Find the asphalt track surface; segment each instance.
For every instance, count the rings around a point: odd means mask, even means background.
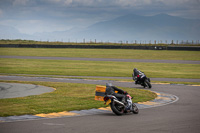
[[[10,98],[23,97],[33,95],[39,95],[43,93],[46,93],[54,91],[54,89],[52,88],[38,85],[28,84],[11,83],[0,83],[0,99]]]
[[[57,60],[77,60],[94,61],[109,61],[126,62],[141,62],[158,63],[171,63],[188,64],[200,64],[200,61],[196,61],[182,60],[157,60],[141,59],[121,59],[105,58],[83,58],[67,57],[47,57],[31,56],[0,56],[0,58],[7,58],[24,59],[40,59]]]
[[[57,132],[74,133],[119,133],[123,132],[124,133],[189,133],[187,132],[195,133],[199,133],[200,129],[200,102],[199,104],[200,96],[200,86],[174,85],[169,84],[165,85],[154,84],[151,90],[175,95],[180,98],[177,102],[163,106],[155,107],[153,108],[141,109],[139,114],[135,115],[133,114],[129,114],[121,116],[117,116],[112,113],[113,112],[100,114],[70,117],[57,118],[51,119],[45,119],[22,121],[14,122],[0,123],[0,133],[19,133],[23,132],[34,133],[38,132],[43,133],[53,133]],[[87,80],[67,79],[35,77],[29,78],[21,76],[10,76],[2,78],[5,80],[43,81],[54,82],[65,82],[78,83],[97,84],[104,85],[108,81],[100,80]],[[141,86],[135,85],[133,83],[112,81],[113,85],[127,87],[131,87],[136,88],[143,89]]]

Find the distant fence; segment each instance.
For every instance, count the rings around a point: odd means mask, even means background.
[[[90,40],[85,39],[81,40],[73,39],[67,39],[69,40],[65,40],[65,42],[70,43],[83,43],[83,44],[87,43],[85,44],[90,43],[97,43],[106,44],[110,43],[114,44],[112,43],[117,44],[169,44],[167,45],[176,44],[184,44],[182,45],[187,44],[196,45],[194,44],[200,45],[200,41],[198,40],[134,40],[130,41],[126,40],[114,41],[100,41],[96,39],[88,39]],[[63,40],[59,41],[54,40],[54,42],[63,42]],[[49,42],[48,40],[47,42]]]
[[[126,40],[114,41],[100,41],[96,39],[92,39],[86,40],[87,39],[80,40],[68,39],[67,41],[65,40],[66,41],[61,40],[61,41],[54,40],[53,42],[61,42],[72,43],[76,44],[76,43],[80,44],[78,43],[86,44],[90,43],[90,44],[92,43],[97,44],[95,43],[100,44],[111,44],[109,43],[114,44],[140,44],[138,45],[143,44],[165,44],[169,45],[173,44],[177,45],[182,44],[182,45],[187,44],[196,45],[200,45],[200,41],[198,40],[136,40],[130,41]],[[47,42],[52,42],[48,40]]]
[[[142,41],[144,40],[137,41],[139,40],[129,41],[125,41],[127,40],[121,41],[104,41],[106,42],[101,41],[97,41],[96,38],[93,42],[93,40],[87,41],[84,39],[83,38],[83,42],[77,42],[77,41],[73,43],[102,43],[102,44],[106,43],[110,43],[123,44],[164,44],[171,45],[173,44],[178,45],[182,44],[182,45],[186,44],[189,45],[187,44],[194,45],[200,45],[200,41],[198,40],[190,40],[192,41],[186,40],[169,40],[171,41],[167,40],[163,41],[164,40],[148,40]],[[68,42],[70,42],[69,40]]]
[[[158,46],[142,46],[136,45],[138,46],[128,45],[89,45],[85,44],[79,45],[71,44],[73,45],[48,45],[32,44],[0,44],[0,47],[17,48],[81,48],[102,49],[136,49],[153,50],[179,50],[196,51],[200,51],[200,46]]]
[[[195,45],[200,45],[200,41],[198,40],[137,40],[127,41],[129,40],[112,41],[106,40],[108,41],[103,40],[105,41],[94,39],[84,39],[80,40],[76,39],[64,39],[66,40],[61,39],[60,41],[55,39],[56,40],[52,40],[48,39],[46,41],[41,39],[39,40],[32,40],[14,39],[0,39],[0,42],[4,41],[6,45],[7,44],[10,42],[15,45],[17,41],[19,44],[34,44],[35,41],[37,45],[39,41],[40,44],[56,44],[54,45],[61,44],[67,44],[65,45],[76,44],[95,44],[105,45],[110,44],[115,45],[123,44],[134,45],[149,45],[147,44],[154,45]],[[12,42],[12,41],[16,41],[15,43],[12,43]],[[19,43],[21,42],[23,42],[23,43]],[[1,44],[3,44],[2,42]]]

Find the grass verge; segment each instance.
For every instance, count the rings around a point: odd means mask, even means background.
[[[3,82],[13,82],[17,83],[34,84],[46,86],[56,88],[56,91],[49,93],[43,93],[45,94],[31,96],[15,98],[4,99],[0,99],[0,117],[19,115],[30,114],[35,115],[33,114],[46,113],[58,112],[67,111],[78,110],[104,107],[106,106],[102,103],[104,102],[96,101],[94,100],[95,92],[96,85],[86,84],[65,83],[53,82],[43,82],[17,81],[0,81]],[[142,102],[151,100],[155,98],[156,94],[147,90],[143,90],[130,88],[125,88],[119,87],[122,89],[127,91],[130,95],[134,97],[133,102]]]
[[[85,61],[63,60],[50,60],[28,59],[10,59],[0,58],[1,65],[0,66],[0,73],[3,74],[25,74],[48,75],[54,75],[77,76],[94,76],[117,77],[130,77],[132,73],[132,69],[135,68],[142,68],[138,70],[140,70],[145,72],[145,73],[148,77],[167,78],[190,78],[199,79],[200,77],[200,64],[178,64],[172,63],[174,64],[164,63],[149,63],[121,62],[115,62],[93,61]]]
[[[200,52],[198,51],[173,51],[165,50],[159,51],[161,50],[143,50],[123,49],[75,49],[69,48],[69,49],[49,48],[0,48],[0,55],[20,56],[37,56],[56,57],[75,57],[94,58],[106,58],[125,59],[149,59],[168,60],[200,60]]]

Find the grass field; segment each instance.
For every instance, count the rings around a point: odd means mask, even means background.
[[[180,78],[200,78],[200,64],[178,64],[156,63],[142,63],[120,62],[115,62],[93,61],[73,61],[51,60],[40,60],[6,59],[1,59],[0,73],[29,74],[59,75],[78,76],[131,76],[132,70],[135,67],[143,71],[150,77]],[[109,58],[132,59],[151,59],[174,60],[193,60],[200,61],[200,51],[169,51],[147,50],[135,50],[113,49],[65,49],[31,48],[0,48],[0,55],[26,56],[31,56],[64,57],[75,57],[98,58]]]
[[[14,74],[60,75],[61,76],[90,76],[125,77],[131,77],[132,71],[135,67],[145,72],[148,77],[173,78],[193,78],[200,79],[200,64],[190,64],[158,63],[145,63],[123,62],[87,61],[59,60],[50,60],[28,59],[12,59],[0,58],[0,71],[1,75]],[[0,116],[20,115],[27,114],[47,113],[65,111],[78,110],[102,107],[104,103],[94,100],[95,89],[95,85],[64,83],[38,82],[33,82],[11,81],[13,82],[28,83],[49,86],[57,89],[56,91],[36,96],[31,96],[19,98],[4,99],[0,99]],[[177,60],[193,60],[200,61],[200,52],[196,51],[164,51],[142,50],[138,50],[106,49],[46,49],[40,48],[36,49],[28,48],[0,48],[0,55],[29,56],[40,56],[63,57],[76,57],[99,58],[109,58],[132,59],[154,59]],[[141,90],[130,88],[122,88],[130,93],[134,98],[134,102],[139,102],[146,101],[156,98],[155,94],[149,91]]]
[[[126,59],[152,59],[171,60],[200,60],[200,52],[198,51],[180,51],[154,50],[141,50],[121,49],[68,49],[40,48],[0,48],[0,55],[5,55],[24,56],[37,56],[56,57],[76,57],[95,58],[107,58]]]
[[[56,91],[49,93],[44,93],[46,94],[32,96],[16,98],[4,99],[0,99],[0,117],[5,116],[19,115],[30,114],[46,113],[57,112],[87,109],[105,107],[104,102],[94,100],[95,90],[96,85],[83,84],[67,83],[42,82],[28,82],[16,81],[14,82],[21,83],[28,83],[47,86],[51,87],[56,88]],[[133,102],[146,101],[153,100],[156,96],[156,94],[147,90],[136,89],[128,88],[121,88],[126,91],[130,94],[130,95],[134,97]],[[9,82],[13,82],[15,81],[11,81]]]
[[[200,78],[200,65],[198,64],[179,64],[157,63],[145,63],[123,62],[115,62],[93,61],[89,61],[57,60],[49,60],[27,59],[7,59],[1,58],[0,60],[1,64],[0,69],[0,73],[4,74],[26,74],[49,75],[54,75],[77,76],[97,76],[120,77],[130,77],[132,73],[132,69],[134,68],[138,68],[146,73],[149,77],[172,78]]]

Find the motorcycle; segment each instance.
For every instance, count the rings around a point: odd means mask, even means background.
[[[135,84],[139,84],[145,88],[146,87],[148,87],[150,89],[152,86],[150,82],[150,78],[149,78],[142,72],[134,68],[134,71],[132,75],[133,79],[135,82]]]
[[[137,107],[134,103],[133,104],[131,99],[133,98],[128,94],[126,95],[127,99],[127,103],[126,105],[122,102],[118,100],[115,96],[111,95],[106,95],[104,96],[104,100],[106,105],[110,105],[112,111],[117,115],[122,115],[129,112],[134,112],[132,113],[137,114],[139,113],[139,109]]]

